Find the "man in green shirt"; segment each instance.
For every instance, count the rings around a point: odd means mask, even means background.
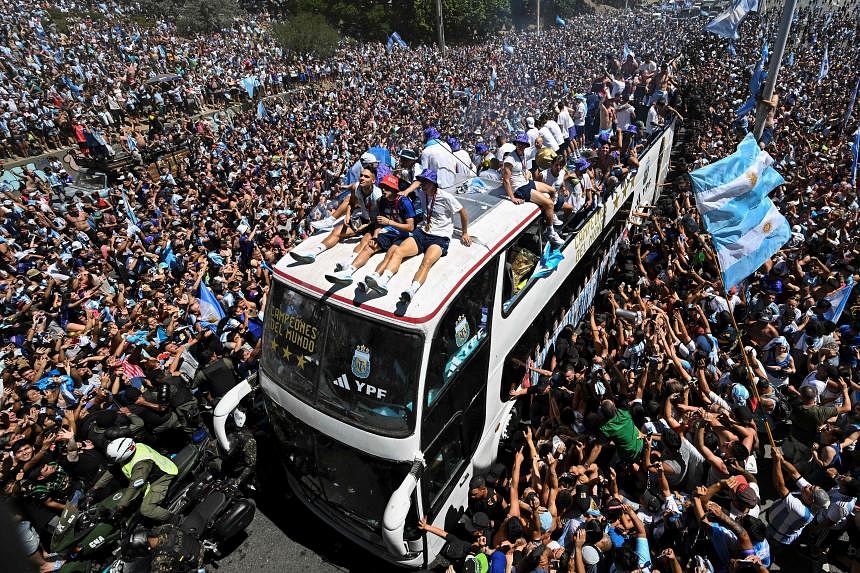
[[[851,410],[851,402],[849,397],[847,384],[840,378],[842,397],[841,403],[838,407],[817,405],[817,392],[813,386],[804,386],[800,388],[800,397],[803,405],[794,409],[791,416],[792,425],[791,436],[798,441],[807,446],[812,446],[821,428],[828,420]]]
[[[607,399],[602,401],[598,412],[590,414],[586,419],[586,425],[593,429],[597,429],[601,435],[615,444],[619,456],[623,462],[632,462],[638,460],[643,449],[644,437],[634,424],[630,414],[627,410],[617,408],[613,402]],[[596,452],[592,451],[592,457],[597,456]]]

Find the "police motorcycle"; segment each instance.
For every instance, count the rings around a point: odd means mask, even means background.
[[[234,484],[222,479],[211,470],[212,441],[203,429],[196,437],[196,443],[191,443],[178,452],[172,460],[179,470],[168,491],[165,505],[173,515],[181,515],[193,507],[181,523],[188,523],[205,547],[217,556],[217,545],[244,530],[253,518],[256,508],[252,501],[245,499]],[[60,573],[94,573],[108,570],[122,557],[123,541],[140,526],[141,518],[138,512],[122,517],[115,511],[123,492],[118,492],[97,502],[78,491],[65,506],[53,534],[50,546],[51,552],[65,554],[68,560],[60,569]]]

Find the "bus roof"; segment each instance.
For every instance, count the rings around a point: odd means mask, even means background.
[[[355,273],[353,283],[345,287],[334,285],[323,276],[333,271],[336,263],[348,258],[358,240],[341,243],[319,255],[313,264],[298,264],[288,254],[275,265],[275,274],[284,282],[318,298],[325,298],[337,306],[364,311],[379,319],[416,326],[432,321],[456,292],[496,253],[534,218],[539,211],[533,203],[517,205],[505,199],[501,190],[490,193],[456,194],[457,198],[469,214],[469,233],[472,238],[472,246],[466,247],[460,243],[459,217],[455,216],[457,230],[451,241],[447,255],[438,261],[431,270],[425,283],[409,305],[400,304],[400,294],[410,286],[414,274],[419,267],[422,256],[413,257],[403,262],[398,273],[389,281],[387,296],[380,296],[374,292],[362,293],[356,285],[382,261],[383,254],[374,255],[366,265]],[[320,233],[304,241],[303,248],[321,242],[328,233]]]

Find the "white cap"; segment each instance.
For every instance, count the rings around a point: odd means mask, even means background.
[[[73,241],[71,245],[71,250],[74,251],[83,249],[83,244],[79,241]]]
[[[378,163],[379,161],[373,154],[369,152],[366,152],[361,155],[360,159],[361,163]]]
[[[526,120],[527,125],[530,129],[531,128],[535,127],[535,118],[533,117],[527,117]]]

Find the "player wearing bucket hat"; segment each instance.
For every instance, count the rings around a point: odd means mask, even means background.
[[[543,213],[547,223],[547,238],[556,247],[560,247],[564,241],[553,229],[553,225],[556,220],[553,199],[554,191],[552,187],[540,181],[534,181],[528,168],[529,158],[525,150],[530,147],[529,137],[521,131],[514,139],[515,150],[504,157],[503,162],[503,188],[509,199],[516,204],[521,204],[526,201],[530,201],[538,206]]]
[[[437,171],[426,168],[416,179],[421,182],[419,198],[426,211],[424,223],[414,230],[411,237],[405,239],[395,248],[388,250],[384,260],[377,266],[376,271],[368,275],[360,288],[371,289],[384,296],[388,294],[388,283],[392,276],[397,273],[403,260],[423,253],[421,265],[413,278],[412,285],[401,294],[401,302],[408,304],[426,280],[428,274],[433,265],[442,257],[446,255],[454,229],[453,215],[459,214],[461,226],[461,243],[466,246],[471,246],[471,238],[468,233],[468,215],[465,209],[453,195],[439,188]]]
[[[395,176],[389,173],[380,181],[380,186],[385,194],[378,202],[379,213],[376,219],[376,224],[372,231],[364,234],[360,242],[355,248],[353,252],[354,257],[337,264],[334,273],[326,274],[325,278],[334,284],[347,285],[352,283],[353,275],[357,269],[362,268],[373,254],[389,250],[393,246],[399,245],[405,238],[409,237],[415,226],[415,212],[412,202],[408,197],[400,195],[400,180]]]

